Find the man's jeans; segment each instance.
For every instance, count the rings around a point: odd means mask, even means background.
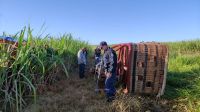
[[[116,78],[116,74],[114,73],[112,73],[112,76],[108,78],[106,78],[105,83],[105,91],[108,99],[109,98],[114,97],[116,92],[115,85]]]
[[[79,64],[79,76],[81,79],[85,77],[84,75],[85,71],[85,64]]]

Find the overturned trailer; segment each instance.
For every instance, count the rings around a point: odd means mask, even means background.
[[[117,53],[118,57],[118,61],[117,74],[120,82],[121,81],[124,85],[124,92],[128,93],[141,94],[148,94],[160,96],[164,94],[165,87],[166,83],[166,79],[168,64],[168,49],[166,45],[163,45],[159,43],[151,42],[145,42],[147,43],[141,42],[143,43],[132,43],[120,44],[112,46],[112,47]]]

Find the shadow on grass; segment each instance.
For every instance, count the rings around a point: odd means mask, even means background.
[[[194,94],[194,96],[198,96],[198,95],[200,91],[196,88],[198,85],[200,81],[199,76],[200,78],[200,70],[196,69],[194,69],[192,70],[187,72],[183,72],[169,71],[167,77],[166,87],[165,94],[163,97],[169,99],[173,99],[182,97],[182,98],[186,97],[190,97],[191,96],[192,98]]]

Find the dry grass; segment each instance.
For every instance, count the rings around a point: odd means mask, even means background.
[[[72,74],[70,78],[61,80],[53,85],[46,88],[48,89],[42,93],[39,97],[36,105],[29,105],[25,110],[25,112],[142,112],[147,111],[162,112],[166,112],[170,111],[169,108],[169,102],[164,100],[159,100],[159,101],[152,98],[146,97],[135,96],[125,95],[120,92],[120,90],[119,89],[117,95],[116,100],[115,100],[111,103],[106,102],[106,100],[104,94],[98,94],[94,92],[95,83],[93,79],[93,76],[88,76],[87,79],[80,80],[78,77],[77,73],[73,74]]]
[[[78,78],[77,74],[73,74],[69,79],[59,81],[59,82],[55,84],[48,90],[43,93],[45,94],[40,95],[39,99],[38,100],[37,105],[36,107],[38,112],[67,112],[65,111],[72,112],[83,112],[88,111],[86,112],[101,111],[102,104],[105,103],[103,95],[99,95],[94,92],[94,86],[93,88],[94,82],[93,80],[90,80],[90,78],[81,80]],[[29,111],[34,110],[34,106],[33,105],[27,108],[30,108],[28,109]]]
[[[141,103],[138,98],[134,97],[130,97],[129,95],[121,94],[118,93],[116,99],[117,100],[115,100],[106,108],[108,112],[131,112],[135,111],[133,112],[137,112],[141,111],[142,106]]]

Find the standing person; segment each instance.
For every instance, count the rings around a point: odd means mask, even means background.
[[[95,58],[95,66],[99,63],[101,62],[101,51],[100,47],[97,47],[95,50],[94,56]]]
[[[86,76],[84,75],[85,71],[86,61],[87,56],[86,58],[87,54],[87,50],[85,47],[79,50],[77,55],[78,59],[79,71],[79,75],[80,79],[82,79]]]
[[[102,64],[101,49],[99,46],[97,46],[94,52],[94,56],[95,62],[94,61],[95,67],[95,74],[97,79],[96,80],[96,89],[95,90],[97,93],[100,92],[100,87],[102,89],[100,86],[99,88],[100,84],[99,86],[99,81],[101,77],[101,70],[103,65]]]
[[[103,63],[105,68],[106,81],[105,79],[105,90],[107,98],[108,103],[109,102],[113,102],[111,101],[114,100],[116,91],[114,84],[115,84],[116,77],[117,61],[117,57],[116,53],[113,49],[109,47],[105,41],[102,41],[100,44],[101,49],[105,50],[104,51],[103,59]]]

